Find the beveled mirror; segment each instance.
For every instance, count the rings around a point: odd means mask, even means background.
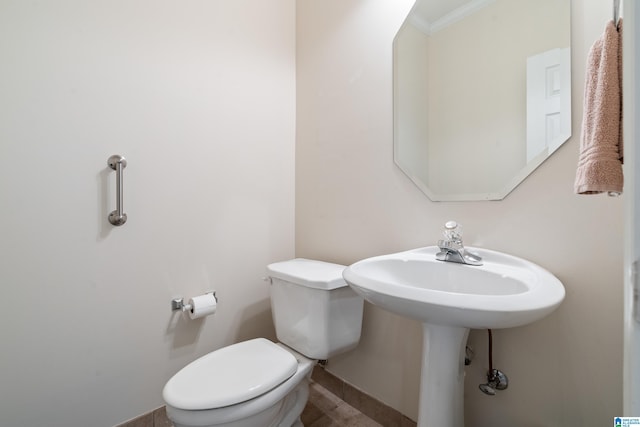
[[[480,200],[502,200],[571,136],[570,0],[418,0],[394,39],[394,161],[432,201]]]

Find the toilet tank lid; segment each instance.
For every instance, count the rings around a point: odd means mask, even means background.
[[[342,273],[346,267],[342,265],[320,261],[300,258],[290,260],[281,262],[273,263],[266,267],[270,277],[288,281],[299,285],[317,289],[330,290],[348,286],[343,278]]]
[[[176,408],[186,410],[204,410],[224,407],[250,400],[271,390],[290,378],[298,370],[298,362],[294,356],[283,348],[264,338],[257,338],[228,346],[212,352],[192,362],[180,370],[168,381],[163,390],[163,397],[166,403]]]

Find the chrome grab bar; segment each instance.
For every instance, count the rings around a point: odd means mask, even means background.
[[[127,165],[126,159],[120,155],[112,155],[108,160],[108,166],[112,169],[116,171],[116,209],[109,214],[108,219],[111,224],[115,226],[123,225],[127,221],[127,216],[123,211],[123,170]]]

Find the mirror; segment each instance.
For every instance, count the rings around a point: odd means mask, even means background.
[[[394,161],[432,201],[480,200],[502,200],[571,136],[570,0],[418,0],[394,40]]]

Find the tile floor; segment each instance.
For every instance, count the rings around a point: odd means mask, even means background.
[[[310,393],[309,400],[301,416],[301,420],[305,427],[384,427],[376,422],[342,400],[317,383],[312,380],[309,391]]]
[[[310,386],[311,391],[306,411],[311,411],[314,405],[321,410],[332,411],[327,405],[321,406],[317,402],[322,402],[327,398],[333,398],[339,408],[343,403],[348,405],[340,410],[354,408],[360,413],[364,414],[367,418],[362,419],[363,424],[359,424],[361,418],[356,414],[356,424],[348,424],[354,426],[380,425],[384,427],[416,427],[416,422],[410,419],[398,411],[388,406],[325,370],[320,364],[313,369]],[[378,424],[365,424],[371,419]],[[325,392],[329,395],[321,394]]]

